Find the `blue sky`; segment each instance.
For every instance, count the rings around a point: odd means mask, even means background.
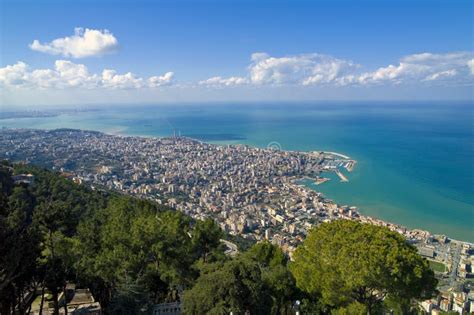
[[[473,40],[473,1],[446,0],[442,1],[153,1],[1,1],[0,82],[2,102],[26,105],[33,100],[46,104],[74,103],[69,96],[79,97],[78,102],[101,103],[116,95],[118,100],[143,102],[164,101],[244,100],[359,99],[472,99],[473,68],[472,64]],[[84,28],[75,37],[79,42],[89,30],[96,31],[95,35],[111,34],[114,40],[110,45],[86,51],[69,53],[51,42],[56,39],[73,38],[76,27]],[[103,69],[113,69],[113,75],[105,78]],[[76,65],[82,65],[88,70],[85,76],[81,71]],[[36,48],[30,46],[34,40],[39,40]],[[157,77],[152,85],[149,77]]]

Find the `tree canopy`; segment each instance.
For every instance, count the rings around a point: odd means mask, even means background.
[[[252,314],[292,314],[293,303],[298,297],[298,291],[293,277],[287,268],[287,259],[280,248],[267,242],[256,244],[247,251],[241,254],[236,258],[223,262],[216,263],[202,271],[194,286],[185,292],[183,300],[184,312],[188,314],[228,314],[232,312],[236,314],[243,314],[248,311]]]
[[[263,287],[261,279],[261,274],[257,264],[251,261],[235,259],[226,262],[221,265],[217,265],[201,275],[191,290],[185,292],[183,299],[184,303],[184,312],[188,314],[227,314],[231,312],[235,314],[242,314],[246,311],[253,313],[263,313],[260,308],[263,307],[262,299],[263,295]]]
[[[357,302],[365,305],[370,313],[387,297],[403,303],[411,299],[423,299],[430,298],[435,291],[437,282],[432,271],[429,267],[428,262],[419,255],[415,247],[407,243],[401,235],[386,228],[347,220],[340,220],[329,223],[323,223],[312,231],[302,245],[298,247],[294,254],[294,261],[291,265],[291,269],[296,279],[298,287],[310,294],[321,296],[321,302],[330,308],[345,307]]]
[[[153,304],[169,301],[181,300],[185,314],[245,314],[294,314],[296,301],[300,301],[300,310],[306,314],[357,314],[376,313],[384,307],[406,314],[412,301],[431,297],[436,287],[436,280],[428,264],[401,235],[386,228],[343,220],[322,224],[314,229],[294,253],[292,263],[279,247],[265,241],[250,246],[251,242],[235,236],[232,240],[243,244],[246,248],[234,258],[225,255],[222,239],[229,238],[212,219],[194,220],[188,216],[156,203],[100,189],[93,190],[85,185],[78,185],[58,174],[35,167],[2,163],[0,167],[0,314],[12,314],[16,306],[21,314],[26,311],[22,300],[25,292],[35,290],[51,293],[51,299],[43,302],[52,302],[55,314],[59,314],[59,295],[66,290],[66,283],[71,282],[89,288],[106,312],[117,314],[148,313]],[[31,173],[36,177],[33,184],[15,183],[12,178],[13,173]]]
[[[10,314],[16,305],[21,305],[21,299],[25,290],[36,289],[51,292],[55,315],[59,313],[58,295],[66,289],[66,282],[71,281],[90,288],[95,298],[100,301],[103,308],[126,314],[132,310],[146,310],[150,304],[178,299],[178,293],[191,286],[199,275],[198,262],[210,262],[225,259],[224,249],[220,241],[224,234],[212,220],[196,221],[181,213],[155,203],[102,190],[93,190],[83,185],[78,185],[54,173],[33,166],[11,165],[4,163],[0,166],[0,313]],[[33,184],[15,184],[12,179],[13,173],[31,173],[36,177]]]

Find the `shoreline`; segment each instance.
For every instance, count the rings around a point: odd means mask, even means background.
[[[66,128],[43,129],[31,128],[9,128],[3,127],[4,129],[17,130],[33,130],[48,131],[65,130],[89,132],[94,132],[101,133],[106,135],[127,138],[127,137],[150,138],[162,139],[165,138],[174,138],[167,136],[145,135],[138,135],[120,134],[108,132],[93,130],[84,129]],[[394,223],[380,219],[376,217],[365,215],[360,214],[358,207],[350,207],[355,209],[360,217],[367,219],[371,221],[375,221],[381,224],[394,227],[396,228],[400,228],[412,231],[417,231],[429,234],[430,235],[446,236],[451,240],[455,242],[465,243],[470,244],[474,244],[473,242],[456,239],[452,238],[445,234],[437,234],[433,233],[428,230],[424,230],[419,228],[408,228],[403,225],[398,223]],[[346,157],[345,155],[338,153],[334,152],[318,151],[294,151],[283,150],[281,151],[293,152],[297,152],[305,154],[312,154],[315,152],[320,152],[328,154],[342,156]],[[326,199],[330,200],[335,204],[339,205],[335,200],[326,198],[323,193],[317,190],[307,186],[304,184],[293,183],[299,186],[303,186],[304,188],[320,194]],[[206,143],[210,145],[219,145],[211,142],[201,141],[201,140],[188,137],[182,135],[181,138],[186,138],[198,142],[202,143]],[[267,148],[262,148],[255,146],[244,144],[245,145],[263,150]],[[309,179],[315,181],[315,179],[307,177],[305,178],[298,178],[295,180]],[[352,160],[354,164],[358,161]],[[230,145],[236,145],[234,144],[227,144]]]
[[[357,208],[355,210],[360,217],[372,221],[376,221],[387,225],[388,226],[392,226],[397,228],[404,229],[411,231],[417,231],[429,234],[435,236],[444,236],[448,238],[452,242],[461,243],[465,243],[474,246],[474,242],[463,240],[455,239],[445,234],[441,234],[433,233],[428,230],[423,229],[419,228],[411,228],[398,223],[390,222],[373,216],[362,214],[360,213],[360,209],[357,207],[348,206],[352,208]],[[325,200],[330,200],[336,204],[341,205],[333,199],[327,198],[325,194],[310,187],[303,183],[298,183],[298,181],[307,180],[314,181],[314,179],[306,176],[303,177],[296,177],[291,180],[294,184],[308,190],[316,192],[320,194]]]

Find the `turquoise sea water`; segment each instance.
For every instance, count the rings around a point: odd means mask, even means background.
[[[320,150],[341,152],[358,161],[354,171],[348,175],[350,182],[341,184],[334,176],[331,181],[319,186],[309,185],[339,203],[358,206],[362,213],[414,228],[421,228],[460,239],[474,242],[474,119],[474,104],[462,103],[374,103],[256,104],[137,106],[103,107],[98,110],[60,115],[55,117],[8,119],[0,120],[0,126],[50,129],[63,127],[96,130],[129,135],[163,136],[172,135],[174,130],[178,133],[214,143],[242,143],[265,148],[271,142],[278,142],[283,150]]]

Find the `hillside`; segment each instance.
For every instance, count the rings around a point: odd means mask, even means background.
[[[305,313],[323,314],[336,313],[353,314],[378,313],[389,307],[404,313],[410,312],[416,300],[429,297],[433,294],[436,283],[427,262],[418,255],[415,248],[405,242],[402,236],[383,228],[344,220],[322,225],[312,231],[309,238],[297,249],[294,262],[290,262],[279,248],[267,242],[259,243],[235,257],[227,256],[221,240],[225,235],[212,220],[196,221],[181,213],[155,203],[103,190],[94,190],[84,185],[78,185],[59,174],[32,166],[4,164],[0,168],[0,305],[2,314],[12,314],[14,307],[21,313],[31,312],[31,301],[44,308],[51,305],[51,311],[56,314],[65,312],[62,296],[68,296],[67,291],[70,285],[89,290],[104,312],[112,314],[147,314],[159,303],[179,301],[185,314],[227,314],[231,311],[238,315],[247,311],[253,314],[292,314],[297,306]]]

